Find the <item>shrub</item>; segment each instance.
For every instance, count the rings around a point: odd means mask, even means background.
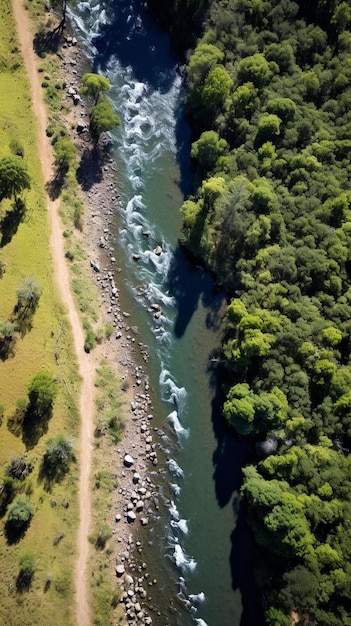
[[[7,523],[11,530],[15,531],[20,532],[26,529],[29,524],[34,513],[34,509],[33,505],[28,497],[24,495],[25,496],[18,496],[14,501],[9,508],[8,515]]]

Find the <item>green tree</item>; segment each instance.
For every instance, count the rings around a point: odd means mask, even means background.
[[[222,107],[223,107],[233,85],[233,81],[227,70],[222,65],[218,65],[211,70],[205,79],[204,82],[201,94],[201,98],[202,106],[207,110],[209,114],[214,114]]]
[[[86,73],[82,76],[82,80],[83,86],[81,92],[85,95],[87,95],[93,99],[96,106],[102,93],[105,93],[110,90],[111,85],[109,79],[106,77],[96,73]]]
[[[25,494],[17,497],[9,507],[8,512],[7,523],[11,529],[17,532],[20,532],[26,528],[29,524],[32,517],[34,513],[34,507],[29,498]]]
[[[20,568],[16,583],[16,586],[19,591],[27,590],[30,586],[36,569],[36,562],[34,556],[30,553],[26,553],[20,556],[19,563]]]
[[[269,141],[274,141],[280,134],[280,129],[282,121],[277,115],[273,114],[264,114],[260,116],[257,125],[256,141],[260,144]]]
[[[90,129],[97,142],[102,132],[107,132],[113,129],[120,124],[120,118],[114,111],[111,104],[109,102],[104,100],[93,106],[89,113],[90,119]]]
[[[218,158],[225,150],[228,144],[225,139],[221,139],[216,131],[212,130],[203,132],[198,140],[192,144],[191,152],[191,156],[197,159],[201,167],[205,169],[209,169],[214,167]]]
[[[43,371],[37,373],[31,380],[28,390],[28,395],[30,403],[30,407],[36,414],[42,415],[47,412],[51,412],[57,394],[57,390],[55,380],[48,372]]]
[[[17,307],[27,310],[35,310],[38,304],[41,293],[41,288],[39,282],[34,278],[27,278],[17,290]]]
[[[55,467],[68,467],[69,463],[74,459],[74,444],[72,439],[63,435],[59,435],[54,438],[48,441],[45,455],[46,461],[50,466]]]
[[[0,201],[6,198],[14,197],[16,203],[17,205],[17,196],[24,190],[30,188],[30,178],[26,167],[21,157],[13,155],[14,156],[6,157],[0,159]]]
[[[253,55],[246,57],[240,61],[238,68],[237,75],[240,84],[251,82],[255,87],[262,87],[270,81],[273,75],[271,64],[268,62],[263,54],[258,52]]]
[[[219,63],[223,62],[224,55],[222,51],[214,45],[205,43],[200,43],[196,48],[189,61],[187,68],[188,75],[194,83],[199,83],[203,81],[209,72],[211,70]]]
[[[235,118],[239,118],[244,117],[249,119],[254,112],[254,111],[258,109],[260,102],[258,96],[258,90],[252,82],[247,82],[238,86],[235,90],[228,105],[229,115]]]
[[[76,150],[74,145],[70,139],[66,136],[59,136],[53,145],[54,154],[55,162],[59,169],[65,171],[69,169],[70,164],[74,161],[76,154]]]

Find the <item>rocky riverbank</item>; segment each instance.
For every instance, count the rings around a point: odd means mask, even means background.
[[[137,363],[149,361],[147,347],[138,341],[138,330],[129,325],[129,313],[121,308],[119,296],[119,281],[124,278],[114,255],[113,242],[117,228],[116,223],[118,209],[122,209],[117,187],[118,179],[108,137],[103,138],[98,149],[94,148],[88,130],[88,115],[86,105],[80,95],[81,75],[89,69],[84,53],[73,33],[64,36],[65,41],[60,51],[61,74],[65,84],[65,99],[69,107],[65,122],[76,148],[81,163],[80,178],[84,203],[84,222],[82,234],[77,233],[85,250],[92,280],[96,282],[100,293],[102,321],[113,325],[114,331],[111,338],[98,347],[99,357],[105,358],[118,374],[126,397],[125,428],[122,441],[113,450],[114,458],[109,460],[116,472],[117,487],[113,495],[113,508],[111,514],[114,553],[113,558],[113,569],[114,583],[121,588],[121,601],[124,605],[128,622],[149,625],[153,622],[150,612],[158,610],[149,606],[148,587],[158,582],[149,575],[147,563],[142,560],[143,547],[138,537],[138,529],[148,524],[157,507],[154,490],[148,471],[158,465],[158,444],[154,442],[153,414],[148,377],[143,366]]]

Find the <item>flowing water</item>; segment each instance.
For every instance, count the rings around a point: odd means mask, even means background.
[[[190,182],[189,144],[190,134],[185,122],[181,103],[182,87],[177,62],[170,51],[168,38],[157,26],[140,0],[86,0],[75,4],[72,15],[77,28],[85,42],[94,70],[105,74],[111,82],[111,98],[123,122],[113,136],[123,209],[118,208],[119,231],[116,235],[116,256],[126,278],[122,296],[131,313],[132,323],[138,326],[141,341],[148,345],[150,357],[148,368],[154,399],[154,422],[160,430],[159,442],[163,452],[164,466],[155,471],[154,481],[158,488],[158,507],[153,522],[145,532],[145,551],[143,555],[159,584],[149,592],[156,610],[152,616],[155,626],[194,624],[216,626],[258,626],[260,620],[251,573],[249,540],[239,504],[240,467],[246,452],[224,429],[220,416],[214,352],[220,341],[219,329],[225,306],[223,295],[216,291],[209,276],[189,262],[177,244],[181,223],[179,209]],[[159,304],[163,314],[156,321],[150,304]],[[163,249],[159,256],[154,251],[158,245]],[[141,255],[138,262],[133,261],[132,254]]]

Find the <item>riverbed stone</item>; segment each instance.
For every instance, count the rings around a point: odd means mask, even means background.
[[[136,514],[132,510],[127,512],[127,520],[129,523],[133,523],[136,519]]]
[[[119,578],[120,577],[125,573],[125,568],[123,564],[118,564],[116,567],[116,574]]]
[[[133,458],[130,454],[126,454],[124,457],[124,461],[123,461],[125,466],[127,467],[131,467],[134,463],[134,459]]]

